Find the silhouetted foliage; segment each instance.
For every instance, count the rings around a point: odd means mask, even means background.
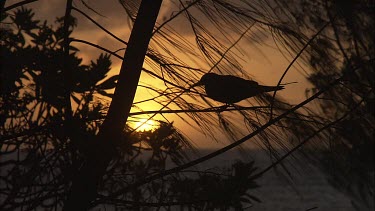
[[[86,160],[93,154],[94,148],[98,146],[95,140],[100,126],[105,117],[107,106],[104,96],[113,97],[109,90],[115,87],[118,76],[108,76],[111,66],[110,55],[102,54],[89,64],[82,64],[82,59],[77,56],[78,49],[71,45],[68,60],[64,57],[63,44],[63,18],[58,18],[53,26],[35,19],[33,11],[24,7],[8,14],[11,24],[1,26],[1,85],[0,168],[0,210],[33,209],[41,209],[60,210],[67,196],[72,180]],[[107,169],[98,191],[110,195],[127,187],[141,178],[165,171],[168,165],[180,165],[190,160],[186,152],[195,151],[190,142],[170,123],[160,121],[158,127],[151,131],[138,132],[127,127],[116,142],[116,151]],[[131,209],[140,209],[144,207],[171,207],[181,204],[179,195],[186,195],[185,190],[173,187],[175,183],[181,183],[190,178],[182,174],[159,181],[154,181],[141,187],[137,187],[125,192],[118,198],[110,198],[100,202],[93,202],[91,206],[97,205]],[[215,180],[226,183],[236,195],[232,195],[232,201],[236,201],[236,207],[242,207],[241,202],[246,203],[257,199],[246,192],[256,187],[254,179],[250,177],[254,169],[253,164],[238,163],[233,166],[235,173],[231,176],[215,176]],[[74,131],[68,132],[74,137],[68,137],[64,124],[65,119],[64,112],[66,81],[71,81],[70,88],[73,107],[73,115],[72,122]],[[196,172],[193,180],[200,184],[207,179],[206,173]],[[211,203],[210,208],[223,206],[215,203],[216,198],[203,198],[204,203]],[[68,80],[64,74],[65,67],[72,70],[72,80]],[[207,186],[204,193],[216,195],[214,186]],[[69,33],[71,33],[77,23],[75,19],[71,18]],[[199,195],[188,199],[194,201],[203,200]],[[185,202],[192,206],[193,202]]]
[[[237,210],[243,210],[252,207],[254,202],[261,202],[261,200],[247,192],[250,190],[258,187],[258,185],[254,182],[252,177],[256,168],[253,166],[255,162],[243,163],[242,161],[238,161],[233,164],[231,169],[226,169],[222,175],[214,172],[203,172],[199,174],[199,178],[171,179],[173,181],[171,186],[172,198],[178,199],[175,201],[188,202],[192,203],[188,205],[181,205],[181,209],[191,207],[193,207],[198,210],[228,210],[232,209]]]
[[[277,14],[300,34],[304,34],[308,36],[321,28],[325,22],[330,22],[329,27],[318,36],[303,56],[314,71],[307,77],[314,86],[313,90],[307,90],[308,96],[330,83],[331,78],[343,76],[341,83],[323,94],[317,101],[315,115],[319,116],[326,121],[333,121],[348,113],[348,115],[325,133],[321,134],[322,138],[329,140],[329,146],[324,151],[324,156],[317,164],[329,174],[331,183],[337,188],[347,193],[353,198],[354,204],[360,210],[374,208],[374,167],[375,133],[374,102],[375,98],[374,91],[375,86],[374,81],[375,76],[374,63],[374,5],[374,1],[355,1],[349,0],[341,1],[322,1],[283,1],[279,4],[291,18]],[[298,42],[284,37],[291,43],[295,44]],[[302,130],[300,134],[306,132]]]
[[[166,207],[177,206],[200,209],[204,207],[225,209],[231,206],[236,209],[241,209],[258,200],[246,192],[254,187],[252,164],[236,164],[232,169],[243,168],[243,177],[236,173],[227,176],[200,171],[191,178],[179,172],[227,151],[249,140],[267,151],[274,163],[256,176],[261,175],[278,164],[290,175],[289,168],[281,162],[292,154],[292,164],[304,164],[310,160],[330,175],[330,179],[337,188],[349,194],[359,209],[373,208],[374,180],[374,21],[373,17],[374,5],[372,1],[333,0],[311,1],[307,0],[285,1],[268,0],[250,1],[197,0],[174,2],[178,11],[165,18],[163,23],[156,23],[147,52],[145,62],[151,70],[143,68],[144,73],[163,82],[165,89],[151,85],[142,86],[157,93],[156,97],[133,103],[133,108],[140,108],[141,102],[155,102],[163,107],[158,111],[143,111],[154,116],[172,112],[198,131],[213,139],[225,134],[232,144],[201,158],[190,162],[184,151],[195,149],[171,123],[160,122],[160,127],[154,131],[137,132],[127,126],[119,135],[97,137],[103,122],[107,118],[108,104],[104,97],[115,97],[109,90],[115,87],[120,76],[108,76],[111,64],[109,55],[103,54],[89,64],[82,64],[75,47],[69,44],[69,54],[64,48],[67,37],[76,42],[80,41],[69,37],[76,23],[73,17],[58,18],[55,27],[33,19],[33,11],[24,8],[18,9],[2,22],[1,31],[1,164],[1,193],[4,197],[2,209],[48,207],[60,208],[67,193],[73,177],[82,172],[87,174],[83,179],[95,177],[90,171],[84,172],[81,167],[92,161],[91,169],[95,168],[95,162],[105,158],[111,161],[101,166],[105,175],[96,193],[96,187],[92,187],[95,200],[89,197],[90,206],[113,206],[126,209],[139,209],[149,207]],[[234,106],[224,108],[205,94],[202,88],[192,86],[205,74],[210,72],[250,79],[247,68],[241,66],[239,41],[246,38],[256,47],[271,36],[286,58],[294,58],[276,86],[280,86],[285,75],[299,62],[302,71],[315,88],[306,91],[307,99],[295,106],[285,102],[275,95],[263,94],[243,101],[247,106]],[[135,1],[120,1],[133,24],[138,18],[136,10],[140,5]],[[224,186],[234,194],[227,197],[228,203],[221,201],[226,196],[219,194]],[[183,27],[175,27],[172,23],[178,16],[182,18]],[[109,50],[88,42],[82,42],[99,48],[117,57],[122,58]],[[127,43],[106,30],[105,32],[128,48]],[[73,114],[70,120],[67,103],[72,98]],[[205,185],[205,189],[193,189],[185,184]],[[108,152],[108,148],[114,149],[109,156],[99,157],[100,153]],[[166,167],[169,159],[178,167],[170,169]],[[128,92],[121,92],[129,102],[133,100]],[[187,40],[182,33],[189,33],[194,39]],[[141,43],[144,47],[151,39],[146,38]],[[90,18],[88,19],[105,31],[103,27]],[[76,8],[72,8],[87,18],[86,14]],[[66,124],[71,124],[72,131],[67,131]],[[122,130],[123,124],[113,125]],[[115,109],[112,118],[120,110]],[[66,34],[65,22],[69,26]],[[303,70],[307,65],[310,72]],[[109,137],[110,142],[102,142]]]

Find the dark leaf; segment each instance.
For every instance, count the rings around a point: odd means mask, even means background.
[[[110,89],[115,88],[116,84],[117,81],[119,77],[118,75],[115,75],[113,76],[96,86],[97,89],[102,89],[100,90],[106,89]]]
[[[113,96],[114,95],[106,92],[107,91],[101,90],[97,90],[98,93],[104,96],[112,98]]]

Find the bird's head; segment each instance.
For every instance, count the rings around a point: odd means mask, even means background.
[[[193,85],[193,86],[197,86],[206,85],[208,82],[209,81],[216,77],[218,75],[214,73],[207,73],[205,74],[204,74],[198,82]]]

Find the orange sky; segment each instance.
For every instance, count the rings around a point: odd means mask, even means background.
[[[239,53],[242,61],[241,64],[246,71],[257,81],[261,84],[268,85],[276,85],[280,77],[288,65],[291,58],[285,59],[276,47],[270,36],[263,40],[269,46],[263,45],[257,45],[247,40],[242,40],[238,44],[242,49]],[[86,8],[78,1],[74,1],[76,6],[88,13],[91,17],[113,33],[127,42],[130,31],[130,28],[124,10],[117,0],[85,0],[89,5],[104,16],[100,16],[90,11]],[[86,40],[105,47],[111,50],[116,50],[125,46],[112,38],[78,13],[73,11],[72,15],[78,18],[78,28],[73,32],[73,37],[80,39]],[[284,79],[282,83],[293,82],[298,83],[287,85],[285,89],[277,93],[289,102],[295,104],[305,99],[305,89],[309,86],[305,79],[300,73],[300,67],[295,64],[296,68],[292,68]],[[53,22],[56,16],[62,16],[64,12],[65,1],[57,0],[39,0],[39,2],[29,4],[27,7],[34,8],[37,19],[48,19],[49,23]],[[221,147],[224,143],[218,145],[216,142],[208,141],[200,142],[206,138],[187,127],[187,125],[173,115],[167,115],[170,119],[168,120],[174,121],[176,126],[181,129],[193,139],[195,143],[202,147]],[[92,47],[81,44],[74,43],[72,44],[80,49],[80,54],[84,59],[85,62],[95,59],[100,52]],[[158,20],[159,23],[168,18],[175,9],[171,0],[164,0]],[[152,84],[164,90],[164,83],[159,80],[154,80],[142,73],[141,83]],[[171,21],[171,25],[175,24],[186,39],[190,40],[194,40],[194,36],[176,20],[176,22]],[[136,95],[135,102],[144,99],[151,97],[150,92],[143,89],[139,89]],[[118,74],[121,64],[121,60],[111,56],[113,64],[111,74]],[[161,107],[154,104],[145,104],[140,105],[143,110],[156,110]],[[7,0],[6,6],[19,1],[11,0]],[[201,64],[202,69],[207,70],[207,65]],[[118,54],[123,55],[124,51],[120,51]],[[145,66],[148,70],[150,67]]]

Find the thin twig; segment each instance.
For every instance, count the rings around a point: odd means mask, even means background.
[[[363,98],[363,99],[341,117],[332,122],[331,122],[323,127],[316,131],[311,135],[301,142],[291,150],[288,152],[283,156],[277,160],[277,161],[266,168],[252,177],[252,178],[256,178],[259,177],[270,170],[271,169],[282,162],[282,161],[288,157],[297,150],[303,146],[314,137],[318,134],[327,129],[331,127],[345,118],[356,109],[364,102],[365,98]],[[372,89],[369,93],[367,94],[371,93]]]
[[[295,62],[300,56],[304,51],[317,36],[332,22],[330,21],[329,21],[311,38],[310,39],[298,53],[292,61],[288,66],[279,80],[277,85],[276,86],[276,87],[280,86],[281,83],[283,79],[289,70]],[[273,107],[276,94],[276,92],[279,90],[275,90],[272,97],[270,113],[270,121],[273,117]]]
[[[34,2],[39,1],[37,0],[25,0],[20,2],[19,2],[9,6],[5,8],[4,7],[4,12],[5,12],[7,11],[15,8],[21,6]]]
[[[122,59],[124,58],[119,55],[99,45],[92,43],[88,41],[74,38],[70,38],[70,42],[78,42],[86,44],[94,47],[104,51],[122,60],[124,60]]]
[[[72,9],[78,12],[84,16],[92,22],[101,29],[108,34],[120,42],[126,45],[129,44],[123,40],[115,35],[111,32],[102,26],[97,22],[94,20],[88,15],[82,11],[75,7],[72,7]]]
[[[248,110],[253,110],[260,109],[269,108],[269,106],[261,106],[241,107],[236,107],[226,108],[222,106],[218,106],[220,107],[215,107],[203,109],[192,109],[172,110],[162,110],[148,111],[134,112],[130,113],[130,116],[140,115],[151,114],[159,114],[178,113],[204,113],[215,112],[213,113],[228,111]]]
[[[166,21],[164,22],[157,28],[155,30],[152,34],[153,35],[158,32],[161,28],[169,22],[176,18],[178,16],[183,12],[200,1],[202,0],[197,0],[191,3],[186,7],[183,7],[185,8],[181,10],[177,13],[171,17]]]

